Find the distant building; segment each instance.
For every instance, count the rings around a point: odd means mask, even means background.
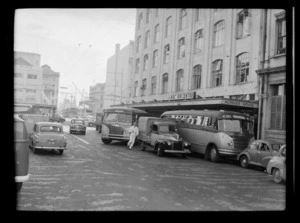
[[[54,72],[51,68],[51,67],[45,64],[45,65],[42,66],[43,72],[43,91],[47,99],[48,100],[43,102],[46,103],[53,105],[58,106],[58,98],[59,80],[60,76],[59,72]]]
[[[120,48],[120,44],[116,44],[115,49],[115,54],[108,59],[107,62],[106,80],[105,87],[104,104],[104,108],[108,108],[112,105],[123,103],[128,103],[131,96],[131,79],[132,67],[132,59],[134,42],[130,41],[128,45],[121,49]]]
[[[98,83],[90,87],[89,94],[89,102],[90,108],[93,112],[94,114],[99,112],[103,112],[104,97],[105,87],[105,83]]]

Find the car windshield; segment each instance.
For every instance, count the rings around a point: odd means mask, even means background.
[[[132,121],[132,116],[131,114],[119,113],[112,112],[110,113],[106,113],[104,119],[104,121],[109,122],[116,122],[127,123],[131,123]]]
[[[176,131],[176,127],[173,125],[160,125],[159,128],[159,132],[162,133],[175,133]]]
[[[219,120],[218,121],[218,129],[224,131],[235,132],[244,133],[253,134],[253,123],[249,121],[245,120],[235,119],[221,119]]]
[[[62,132],[62,128],[58,126],[41,126],[40,128],[40,132],[47,132],[60,133]]]
[[[84,124],[84,121],[82,120],[72,120],[71,123],[76,124]]]

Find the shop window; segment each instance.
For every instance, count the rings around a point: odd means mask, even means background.
[[[243,83],[247,82],[247,78],[249,74],[249,62],[248,53],[242,53],[236,57],[236,84]]]
[[[249,36],[251,33],[251,17],[250,10],[248,9],[244,9],[238,14],[237,19],[237,38],[243,38]]]
[[[270,109],[271,114],[270,125],[270,129],[279,130],[285,130],[286,128],[286,99],[285,88],[285,84],[281,84],[277,85],[271,85],[271,95],[272,93],[271,100],[271,111]]]

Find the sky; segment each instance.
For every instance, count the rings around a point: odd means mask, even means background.
[[[41,66],[45,64],[49,65],[53,71],[60,73],[60,87],[74,88],[73,83],[82,91],[89,92],[89,87],[97,83],[104,83],[106,80],[106,69],[107,59],[114,55],[115,51],[115,44],[120,44],[121,49],[129,44],[129,40],[134,40],[136,9],[132,8],[125,8],[71,9],[38,9],[17,9],[15,13],[14,40],[14,51],[37,53],[41,55]]]

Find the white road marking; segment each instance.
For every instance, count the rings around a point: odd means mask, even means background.
[[[89,151],[90,150],[86,147],[81,145],[77,145],[80,147],[85,149]]]
[[[87,144],[89,144],[89,143],[82,139],[74,135],[71,136],[75,137],[80,140]]]

